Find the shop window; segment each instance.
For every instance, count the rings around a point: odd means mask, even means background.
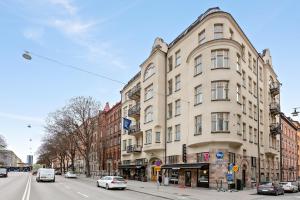
[[[197,162],[208,162],[210,157],[210,156],[209,152],[201,152],[203,153],[198,153],[197,156]]]

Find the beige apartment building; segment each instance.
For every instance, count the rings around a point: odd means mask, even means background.
[[[279,118],[280,108],[280,84],[273,69],[270,52],[267,48],[260,54],[255,48],[232,16],[218,8],[211,8],[201,15],[194,22],[169,44],[165,43],[160,37],[155,39],[150,55],[140,66],[140,70],[125,86],[121,91],[122,97],[122,117],[132,121],[129,130],[122,129],[121,144],[121,173],[126,177],[144,181],[156,180],[158,173],[171,184],[177,184],[194,187],[226,187],[235,185],[239,187],[252,187],[257,181],[276,180],[280,177],[280,122]]]

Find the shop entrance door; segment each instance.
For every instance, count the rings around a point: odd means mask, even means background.
[[[185,186],[191,187],[191,171],[185,171]]]

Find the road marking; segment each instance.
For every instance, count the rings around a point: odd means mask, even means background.
[[[80,192],[77,192],[78,194],[86,198],[88,198],[88,196]]]
[[[29,174],[28,179],[25,189],[24,194],[23,192],[22,200],[29,200],[30,195],[31,181],[31,177]]]

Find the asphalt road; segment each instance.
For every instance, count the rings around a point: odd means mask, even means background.
[[[27,173],[15,172],[17,173],[9,173],[9,178],[0,178],[0,199],[3,200],[100,200],[128,200],[141,199],[145,200],[149,199],[153,199],[153,196],[134,192],[129,190],[105,190],[105,189],[96,187],[96,183],[89,181],[83,181],[79,179],[66,179],[61,176],[56,176],[56,183],[48,182],[42,182],[38,183],[35,181],[35,177]],[[160,200],[160,198],[155,197],[155,199]]]

